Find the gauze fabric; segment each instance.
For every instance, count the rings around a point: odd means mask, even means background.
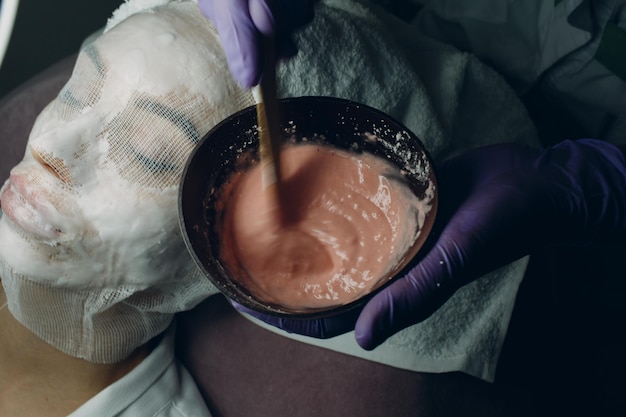
[[[176,312],[189,309],[216,291],[189,256],[178,227],[177,194],[184,163],[200,138],[227,115],[254,103],[250,93],[242,91],[231,77],[215,30],[199,12],[195,2],[175,2],[129,16],[82,49],[71,78],[55,100],[46,107],[35,123],[23,161],[14,168],[2,192],[3,215],[0,224],[0,273],[12,315],[40,338],[69,355],[100,363],[117,362],[165,329]]]

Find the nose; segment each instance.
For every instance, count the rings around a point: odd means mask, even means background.
[[[90,118],[80,117],[68,122],[58,120],[51,117],[34,128],[29,141],[29,151],[32,156],[40,165],[65,184],[77,186],[82,184],[86,175],[91,175],[95,160],[99,157],[93,153],[99,148],[94,147],[98,133],[98,123]]]
[[[30,144],[29,149],[31,154],[37,162],[43,166],[48,171],[64,183],[68,184],[72,184],[72,178],[69,170],[61,158],[56,157],[51,153],[41,150],[39,151]]]

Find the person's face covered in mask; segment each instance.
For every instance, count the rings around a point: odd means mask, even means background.
[[[192,3],[173,4],[154,12],[134,15],[104,34],[80,53],[72,77],[57,97],[42,113],[33,128],[24,160],[14,168],[0,195],[4,214],[0,222],[0,271],[12,314],[35,333],[64,352],[98,362],[116,361],[164,329],[171,319],[171,314],[193,306],[211,291],[208,281],[200,276],[186,250],[178,229],[177,210],[178,185],[186,159],[201,136],[222,119],[252,102],[250,97],[238,88],[230,76],[216,33]],[[131,333],[135,339],[127,343],[108,339],[110,332],[120,339]]]

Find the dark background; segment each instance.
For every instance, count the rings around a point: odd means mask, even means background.
[[[124,0],[63,0],[59,1],[41,0],[20,0],[12,35],[0,71],[0,99],[20,84],[61,59],[76,52],[85,38],[105,25],[112,12],[121,4]]]

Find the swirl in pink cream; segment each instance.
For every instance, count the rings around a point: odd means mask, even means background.
[[[245,172],[236,173],[222,191],[217,207],[222,207],[223,221],[218,227],[221,245],[220,258],[234,279],[261,301],[299,310],[318,309],[348,303],[377,288],[403,259],[404,253],[417,239],[425,213],[430,209],[429,202],[420,201],[402,181],[393,180],[400,173],[383,159],[367,154],[353,154],[332,148],[309,144],[285,147],[281,154],[282,178],[282,205],[283,223],[276,222],[276,207],[268,192],[261,185],[260,167],[256,165]]]

